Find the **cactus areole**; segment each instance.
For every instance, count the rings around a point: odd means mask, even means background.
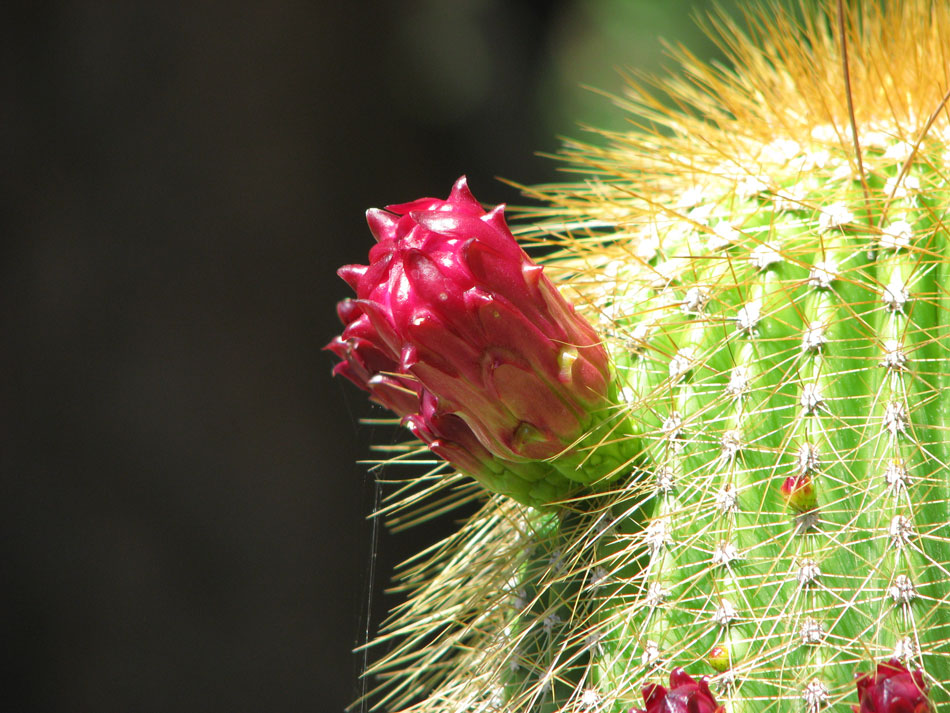
[[[485,211],[460,178],[446,200],[426,198],[367,214],[376,241],[367,264],[339,271],[357,294],[337,307],[345,329],[326,347],[340,359],[334,370],[365,390],[416,437],[392,455],[390,467],[423,460],[429,469],[405,481],[386,513],[400,525],[475,499],[483,504],[451,537],[401,569],[398,583],[408,597],[378,635],[380,654],[368,671],[367,707],[397,713],[751,713],[772,712],[937,713],[950,710],[950,58],[950,4],[920,0],[846,4],[829,1],[803,5],[800,16],[768,8],[747,11],[747,31],[723,17],[714,22],[733,69],[708,66],[682,52],[683,75],[659,82],[666,104],[633,82],[622,104],[656,132],[604,133],[596,143],[569,142],[562,155],[579,180],[524,189],[539,206],[521,210],[517,232],[525,244],[541,240],[558,248],[536,265],[513,237],[500,207]]]

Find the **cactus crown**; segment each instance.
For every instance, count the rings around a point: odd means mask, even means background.
[[[380,678],[375,705],[397,711],[624,711],[642,706],[644,690],[655,693],[680,668],[707,685],[727,712],[845,710],[859,702],[854,679],[891,660],[928,691],[907,708],[898,700],[888,710],[942,710],[950,697],[950,295],[950,249],[946,222],[950,208],[950,5],[921,0],[860,4],[838,17],[834,2],[804,6],[801,19],[771,7],[748,12],[749,35],[723,16],[712,23],[736,70],[708,66],[680,51],[683,77],[658,82],[674,109],[634,82],[622,104],[655,128],[608,135],[607,147],[570,143],[563,157],[582,180],[524,189],[547,206],[530,212],[523,239],[558,245],[545,270],[597,327],[612,358],[619,395],[613,407],[632,426],[621,436],[639,442],[626,475],[541,510],[494,495],[456,534],[401,570],[401,586],[412,593],[378,638],[390,649],[367,673]],[[434,472],[406,487],[391,513],[472,497],[472,486]],[[840,20],[847,46],[848,73],[843,72]]]

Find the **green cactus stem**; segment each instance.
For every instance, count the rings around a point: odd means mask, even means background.
[[[521,239],[558,245],[544,271],[600,333],[614,366],[613,409],[627,418],[618,435],[638,444],[628,473],[549,508],[531,508],[496,493],[453,536],[401,572],[409,598],[380,634],[391,650],[366,673],[379,683],[373,702],[379,709],[417,713],[621,712],[644,707],[644,690],[656,692],[678,668],[707,685],[727,713],[850,711],[950,711],[950,174],[950,5],[938,2],[857,3],[839,18],[836,3],[805,4],[800,20],[771,6],[749,12],[749,35],[723,17],[714,24],[735,69],[706,66],[682,51],[683,76],[656,83],[673,102],[663,103],[634,81],[621,104],[655,129],[605,135],[606,146],[572,143],[563,152],[578,181],[524,189],[546,204],[523,215]],[[901,687],[893,701],[870,684],[872,672],[887,669]],[[840,19],[849,59],[844,70]]]

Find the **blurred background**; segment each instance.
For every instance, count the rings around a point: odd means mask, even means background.
[[[349,291],[333,272],[340,264],[365,261],[371,239],[362,217],[365,208],[427,195],[443,196],[463,172],[481,201],[519,203],[519,195],[496,177],[531,183],[555,179],[556,163],[536,153],[557,151],[560,136],[584,137],[579,122],[619,129],[626,119],[584,84],[619,93],[619,66],[658,72],[665,63],[659,38],[686,43],[702,58],[716,55],[688,17],[705,3],[643,0],[452,0],[163,2],[34,1],[4,3],[0,11],[0,308],[4,324],[0,363],[0,567],[0,636],[5,656],[0,711],[340,711],[359,695],[362,659],[351,652],[398,599],[382,593],[394,564],[452,528],[451,518],[405,534],[373,534],[367,518],[377,494],[360,460],[374,443],[394,442],[402,435],[355,423],[362,416],[379,416],[356,389],[329,376],[333,360],[321,348],[339,329],[332,306]]]

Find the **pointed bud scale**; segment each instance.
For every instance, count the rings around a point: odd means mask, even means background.
[[[815,508],[817,504],[817,496],[814,484],[810,475],[805,474],[787,477],[783,483],[780,490],[783,500],[788,508],[797,512],[806,512]]]
[[[342,360],[333,368],[333,374],[344,376],[357,386],[370,393],[371,399],[404,418],[418,409],[419,389],[417,380],[410,375],[400,372],[398,361],[380,337],[368,317],[355,300],[343,300],[338,304],[337,312],[346,327],[342,336],[335,337],[324,349],[333,353]]]
[[[335,370],[372,392],[376,401],[398,409],[414,433],[465,471],[485,470],[488,456],[512,463],[548,459],[570,447],[592,427],[606,409],[611,377],[607,354],[593,328],[581,318],[515,240],[505,222],[503,205],[486,212],[471,194],[464,177],[457,181],[447,200],[428,198],[367,211],[367,222],[378,243],[370,250],[370,265],[346,265],[339,273],[356,291],[357,300],[341,302],[340,315],[345,325],[344,333],[327,347],[345,361]],[[437,410],[430,403],[407,412],[407,404],[392,394],[396,375],[418,385],[418,400],[430,393]],[[452,422],[452,435],[439,434],[439,426]],[[380,372],[389,372],[388,377],[374,379]],[[459,438],[462,423],[466,437]]]
[[[457,415],[442,411],[435,396],[423,389],[419,401],[420,413],[408,416],[403,421],[413,434],[422,441],[437,455],[444,459],[457,469],[472,476],[488,489],[507,495],[526,504],[538,505],[545,503],[545,498],[538,494],[549,492],[551,483],[563,487],[563,480],[545,463],[516,463],[497,458],[483,446],[469,426]]]
[[[367,266],[357,265],[347,265],[338,269],[337,274],[355,290],[360,280],[367,270]]]
[[[420,412],[404,419],[404,423],[414,435],[428,445],[433,452],[450,462],[458,469],[476,476],[491,468],[493,456],[478,440],[467,424],[454,414],[444,413],[439,410],[436,398],[429,392],[424,391],[419,401]]]
[[[928,713],[932,710],[927,695],[927,690],[920,671],[911,672],[895,658],[890,661],[879,663],[875,674],[866,673],[858,676],[855,681],[857,689],[859,704],[851,706],[854,713]]]
[[[690,676],[681,668],[675,668],[670,675],[670,690],[658,684],[649,684],[641,690],[647,709],[631,709],[629,713],[724,713],[725,709],[716,702],[709,687],[707,678],[703,677],[698,682]]]
[[[395,232],[397,220],[394,216],[380,209],[369,209],[366,213],[366,220],[371,232],[378,242],[388,239],[391,239]]]

